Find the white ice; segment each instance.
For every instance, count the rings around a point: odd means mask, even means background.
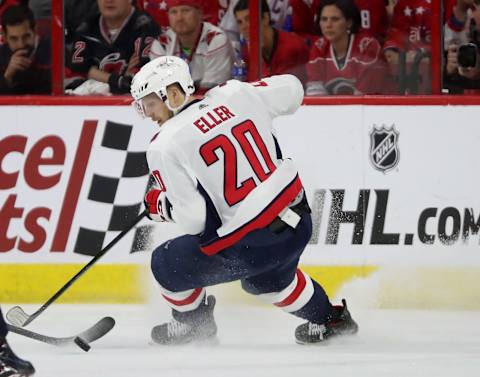
[[[201,346],[163,347],[150,344],[149,336],[151,327],[169,318],[167,308],[156,302],[145,305],[53,305],[27,328],[55,336],[67,336],[83,330],[104,316],[110,315],[116,319],[116,327],[103,338],[93,343],[90,352],[86,353],[75,347],[59,348],[44,344],[13,334],[9,335],[11,345],[18,354],[32,361],[37,369],[37,377],[67,376],[72,377],[130,377],[134,376],[151,377],[279,377],[322,376],[329,377],[354,376],[383,377],[387,376],[416,377],[471,377],[480,376],[480,313],[472,311],[384,310],[351,306],[351,312],[360,325],[359,335],[318,346],[301,346],[294,343],[293,332],[296,325],[303,322],[272,307],[247,303],[237,304],[227,301],[218,300],[215,314],[219,330],[219,344],[215,346]],[[37,309],[38,305],[22,305],[30,314]]]

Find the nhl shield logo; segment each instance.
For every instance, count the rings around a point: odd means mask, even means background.
[[[374,127],[370,135],[371,142],[370,149],[370,158],[372,163],[375,168],[383,172],[386,172],[394,168],[399,163],[399,154],[398,143],[399,133],[395,130],[393,124],[391,128],[387,128],[383,124],[381,128]]]

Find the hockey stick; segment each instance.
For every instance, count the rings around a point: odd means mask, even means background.
[[[91,349],[90,343],[104,336],[114,327],[115,323],[114,319],[110,317],[104,317],[91,327],[75,336],[65,337],[55,337],[43,335],[38,333],[8,324],[7,325],[8,330],[12,332],[38,341],[57,346],[76,345],[86,352],[87,352]]]
[[[20,327],[25,327],[41,314],[46,309],[64,293],[75,281],[87,271],[104,255],[127,233],[148,214],[147,209],[139,215],[104,248],[87,264],[61,288],[44,304],[35,312],[31,315],[29,315],[19,306],[15,306],[6,313],[6,317],[11,324]]]

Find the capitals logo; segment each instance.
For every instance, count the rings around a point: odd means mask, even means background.
[[[399,151],[398,144],[399,134],[395,129],[393,125],[389,128],[384,125],[379,128],[374,127],[370,135],[370,159],[373,166],[384,173],[396,167],[399,161]]]

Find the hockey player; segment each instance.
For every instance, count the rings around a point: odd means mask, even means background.
[[[9,345],[6,340],[8,332],[7,326],[3,318],[2,312],[0,308],[0,377],[27,377],[33,375],[35,371],[31,363],[18,357],[11,349]]]
[[[355,333],[358,325],[352,320],[343,299],[343,306],[332,306],[322,287],[297,267],[301,255],[311,235],[312,228],[310,210],[298,172],[291,159],[282,159],[280,147],[273,134],[272,121],[276,116],[293,114],[303,101],[303,86],[294,75],[274,76],[252,84],[231,80],[208,91],[203,101],[193,99],[194,86],[187,64],[179,57],[165,56],[154,60],[143,67],[133,79],[131,92],[138,110],[161,126],[160,131],[152,141],[147,151],[148,165],[160,188],[147,192],[145,200],[151,218],[156,221],[177,223],[186,234],[166,242],[155,249],[152,256],[151,268],[167,303],[172,309],[173,321],[153,327],[152,339],[159,344],[180,344],[215,338],[217,329],[213,315],[215,297],[206,295],[205,287],[233,281],[240,280],[245,291],[296,316],[308,320],[295,330],[296,342],[303,344],[320,342],[334,336]]]

